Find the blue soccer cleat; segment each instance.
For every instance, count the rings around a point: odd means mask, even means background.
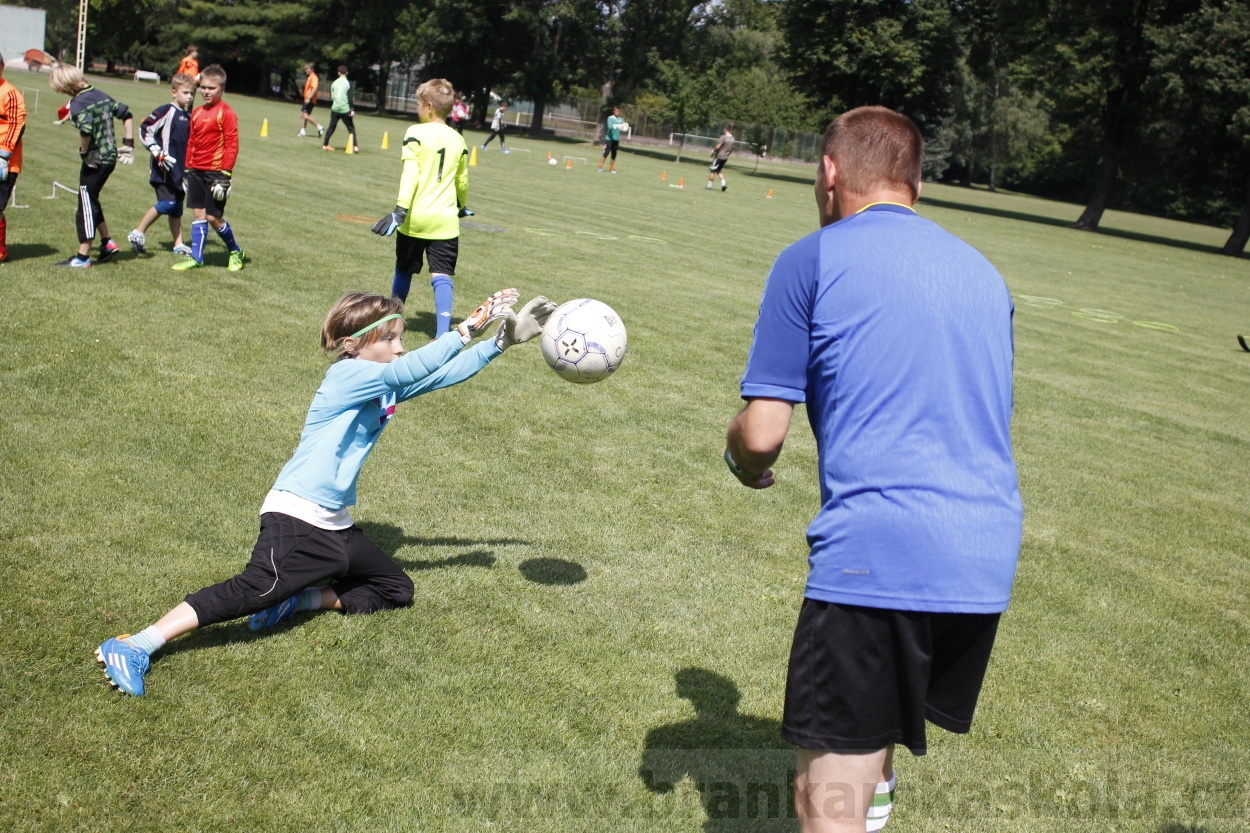
[[[253,615],[249,621],[249,630],[256,631],[270,627],[291,618],[298,608],[299,598],[297,593],[279,604]]]
[[[144,692],[144,677],[149,668],[150,660],[147,652],[124,641],[125,635],[104,641],[96,650],[95,655],[98,661],[105,666],[105,673],[110,683],[121,691],[134,696],[142,696]]]

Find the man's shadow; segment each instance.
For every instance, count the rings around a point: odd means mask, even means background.
[[[793,808],[794,748],[779,737],[780,721],[737,713],[740,694],[732,680],[703,668],[685,668],[675,674],[677,696],[690,700],[697,714],[693,719],[652,729],[647,735],[638,775],[649,790],[662,795],[674,791],[679,783],[688,778],[697,790],[708,818],[703,829],[720,833],[743,831],[793,832],[799,829]]]

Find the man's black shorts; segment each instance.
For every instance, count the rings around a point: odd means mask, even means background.
[[[11,172],[5,181],[0,181],[0,214],[7,207],[17,178],[19,174]]]
[[[714,158],[709,168],[710,172],[717,173],[721,171],[728,160],[719,158]]]
[[[432,240],[408,236],[402,233],[396,233],[396,271],[412,273],[421,273],[423,257],[428,261],[430,273],[437,274],[454,275],[458,259],[458,238],[439,240]]]
[[[230,178],[220,171],[207,171],[195,169],[188,169],[185,173],[184,180],[186,187],[186,207],[193,209],[204,209],[207,215],[218,218],[223,217],[228,198],[218,201],[212,196],[211,187],[216,180],[223,180],[229,184]]]
[[[315,100],[311,101],[304,102],[301,109],[304,114],[311,114],[315,106]]]
[[[781,734],[789,742],[806,749],[826,751],[869,752],[902,743],[918,756],[926,753],[925,720],[960,734],[969,731],[1001,614],[926,613],[862,607],[804,599],[791,652]]]

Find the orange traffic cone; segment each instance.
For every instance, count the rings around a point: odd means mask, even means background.
[[[679,178],[679,181],[677,187],[680,189],[684,189],[684,178]]]
[[[769,188],[766,194],[766,199],[772,199],[773,197],[773,189]]]
[[[663,172],[662,173],[660,178],[661,182],[666,182],[667,180],[667,171]]]
[[[570,157],[566,162],[566,170],[573,170],[573,161]]]

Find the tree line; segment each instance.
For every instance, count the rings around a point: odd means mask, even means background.
[[[1107,207],[1232,227],[1224,253],[1240,256],[1250,235],[1250,0],[788,0],[294,0],[91,0],[87,45],[93,59],[169,73],[187,43],[196,42],[203,58],[226,65],[233,89],[270,93],[274,78],[285,95],[298,89],[305,60],[326,68],[347,63],[358,86],[385,107],[388,77],[395,71],[448,79],[473,97],[475,121],[484,120],[491,92],[534,102],[533,130],[542,130],[546,106],[570,96],[602,98],[605,114],[616,103],[635,103],[695,128],[720,120],[817,132],[846,107],[879,103],[911,115],[927,136],[926,176],[938,180],[1016,190],[1084,204],[1075,227],[1096,230]],[[76,0],[15,0],[48,11],[48,50],[73,55]]]

